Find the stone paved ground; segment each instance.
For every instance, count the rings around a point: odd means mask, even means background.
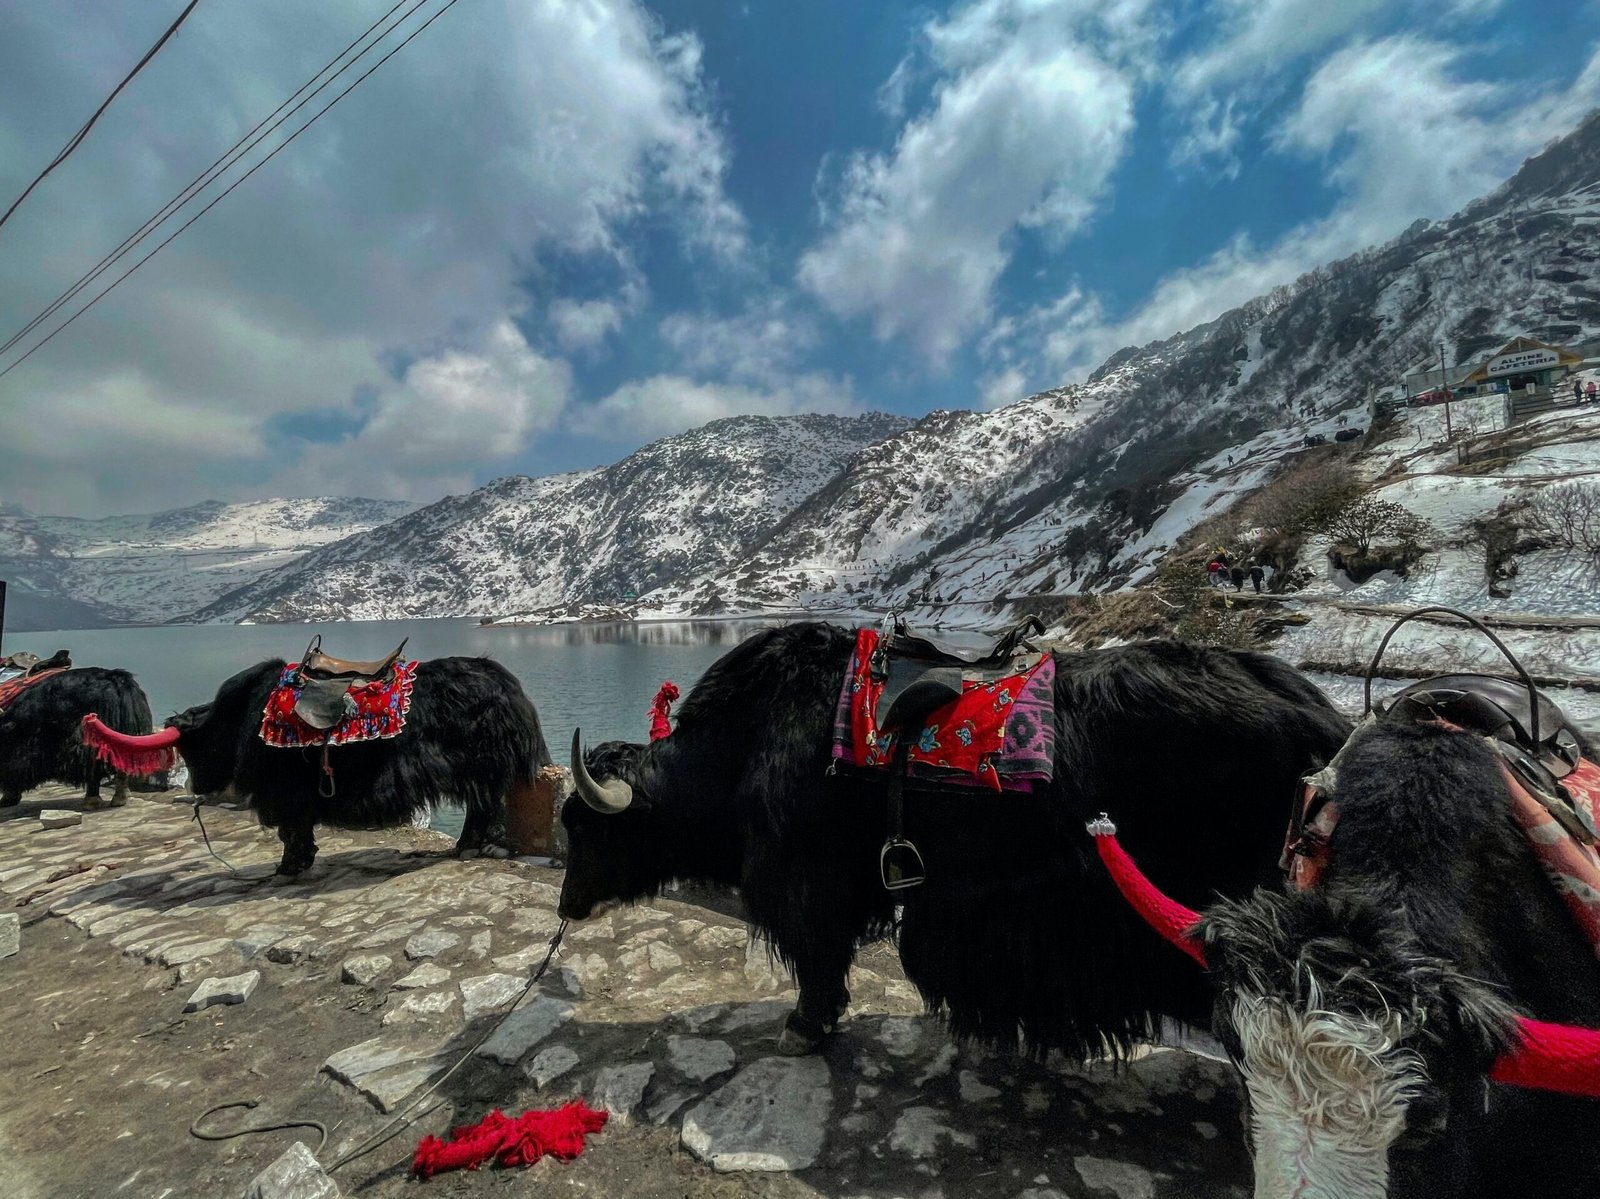
[[[304,1129],[209,1143],[188,1136],[189,1121],[214,1103],[258,1098],[256,1110],[218,1114],[214,1126],[314,1117],[331,1126],[325,1164],[381,1127],[392,1111],[491,1030],[539,961],[554,927],[560,871],[515,861],[453,859],[444,839],[428,832],[322,833],[317,867],[289,886],[269,880],[279,847],[246,813],[208,806],[206,828],[238,878],[207,854],[185,804],[138,795],[124,808],[86,813],[79,826],[43,829],[40,809],[77,809],[77,801],[51,789],[0,816],[0,911],[21,915],[21,952],[0,960],[0,1038],[7,1082],[0,1108],[0,1192],[9,1198],[236,1196],[297,1137],[316,1142]],[[573,1164],[441,1176],[425,1186],[441,1196],[537,1193],[558,1182],[585,1194],[645,1199],[820,1196],[871,1199],[1170,1199],[1248,1194],[1233,1083],[1221,1066],[1177,1051],[1158,1050],[1122,1070],[1052,1068],[954,1046],[920,1009],[886,945],[866,951],[852,980],[852,1014],[822,1056],[802,1060],[775,1056],[775,1032],[794,995],[737,921],[708,907],[664,900],[571,929],[554,971],[440,1089],[411,1130],[334,1175],[346,1196],[417,1195],[405,1171],[418,1136],[502,1107],[513,1112],[582,1096],[614,1113],[612,1123]],[[184,1011],[213,978],[227,1002]]]

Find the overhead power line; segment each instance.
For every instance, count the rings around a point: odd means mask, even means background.
[[[235,189],[269,162],[408,44],[458,3],[458,0],[450,0],[350,84],[250,169],[181,225],[164,240],[130,267],[51,332],[0,372],[2,379],[51,341],[225,198]],[[420,0],[407,16],[427,0]]]
[[[152,46],[52,160],[27,186],[0,218],[0,227],[4,224],[38,184],[68,157],[84,139],[94,125],[120,92],[144,67],[176,32],[196,6],[200,0],[192,0]]]
[[[399,0],[300,87],[170,199],[138,228],[0,346],[0,355],[8,352],[76,295],[139,244],[151,233],[265,139],[290,117],[361,58],[416,10],[424,0],[418,0],[413,9],[380,34],[376,39],[291,109],[290,105],[408,1]]]

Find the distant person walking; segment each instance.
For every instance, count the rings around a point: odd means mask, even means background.
[[[1246,570],[1241,566],[1234,566],[1231,570],[1231,578],[1235,591],[1241,591],[1246,577]]]
[[[1582,404],[1584,401],[1584,389],[1581,381],[1574,377],[1573,386],[1574,404]]]
[[[1265,573],[1263,568],[1259,563],[1250,567],[1249,576],[1256,594],[1261,594]]]
[[[1596,402],[1597,398],[1597,385],[1595,381],[1591,379],[1587,384],[1586,393],[1588,403],[1592,404]]]

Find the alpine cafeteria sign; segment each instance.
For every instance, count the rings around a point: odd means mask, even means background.
[[[1489,361],[1486,372],[1487,376],[1492,377],[1544,369],[1558,365],[1560,361],[1560,354],[1552,349],[1541,348],[1514,352],[1497,356]]]

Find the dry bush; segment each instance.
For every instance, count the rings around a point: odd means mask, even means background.
[[[1252,647],[1259,641],[1256,614],[1252,609],[1228,606],[1225,592],[1211,584],[1202,564],[1191,561],[1168,561],[1158,572],[1155,590],[1158,598],[1171,612],[1176,636],[1197,643],[1230,647]]]
[[[1277,538],[1292,538],[1313,530],[1317,525],[1330,519],[1362,494],[1364,486],[1349,466],[1337,457],[1319,455],[1295,463],[1275,477],[1248,499],[1243,507],[1242,518],[1246,524],[1260,528]]]
[[[1127,642],[1171,633],[1170,613],[1149,589],[1076,597],[1060,619],[1073,641],[1091,648],[1111,642]]]
[[[1434,533],[1431,525],[1397,503],[1367,493],[1330,512],[1319,513],[1308,527],[1310,531],[1328,535],[1338,542],[1354,547],[1358,554],[1364,556],[1368,554],[1374,541],[1380,538],[1404,546],[1420,546],[1432,538]]]
[[[1528,527],[1535,535],[1551,544],[1592,554],[1600,554],[1600,483],[1588,481],[1574,481],[1542,488],[1532,499],[1528,508]]]

